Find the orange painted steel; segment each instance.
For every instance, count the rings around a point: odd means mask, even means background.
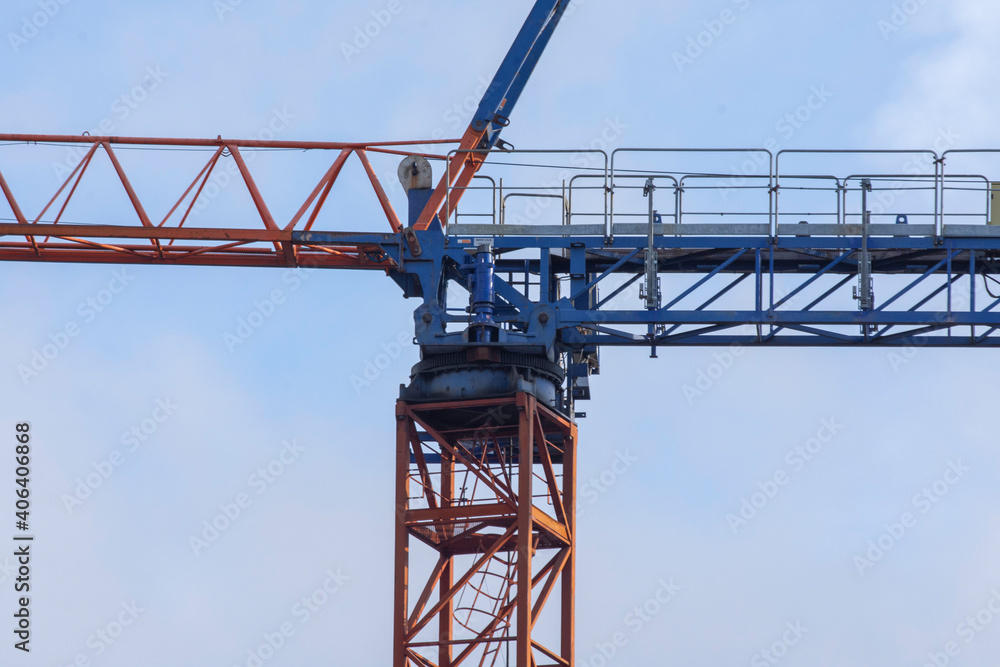
[[[415,229],[424,230],[430,227],[435,217],[439,217],[442,227],[446,228],[450,218],[456,209],[462,196],[485,161],[487,156],[486,152],[475,152],[480,146],[486,131],[476,131],[470,125],[455,154],[451,157],[446,171],[414,226]]]
[[[397,402],[396,541],[393,667],[439,667],[515,665],[574,665],[576,425],[524,392],[504,398],[427,403]],[[420,545],[434,565],[419,578],[411,568],[412,550]],[[546,637],[535,629],[541,616],[559,617],[558,630]]]
[[[378,246],[353,246],[348,239],[338,247],[311,246],[295,242],[292,232],[311,231],[350,155],[356,155],[370,182],[392,234],[403,228],[366,154],[370,152],[409,155],[423,145],[454,144],[459,140],[440,140],[385,142],[317,142],[211,139],[112,137],[66,135],[0,134],[0,143],[13,144],[85,145],[90,147],[36,216],[26,216],[13,188],[0,169],[0,190],[13,215],[10,225],[0,221],[0,260],[99,263],[240,266],[309,267],[390,270],[393,265]],[[332,163],[290,220],[278,223],[241,151],[252,149],[288,149],[335,152]],[[133,186],[128,172],[119,159],[114,146],[160,150],[191,148],[213,149],[209,158],[159,222],[154,224],[150,212]],[[246,228],[193,228],[185,226],[220,160],[232,157],[241,183],[257,210]],[[116,176],[109,185],[123,188],[136,217],[122,225],[67,223],[62,216],[99,153],[106,155]],[[445,159],[442,155],[418,153],[430,158]],[[52,210],[52,219],[42,219]]]

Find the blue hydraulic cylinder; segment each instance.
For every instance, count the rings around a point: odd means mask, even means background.
[[[494,278],[495,266],[492,248],[488,245],[480,245],[477,251],[473,276],[473,284],[471,298],[471,310],[472,318],[469,330],[469,342],[496,342],[498,329],[494,320],[495,304],[495,297]]]

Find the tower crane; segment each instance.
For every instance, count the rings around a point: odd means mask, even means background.
[[[0,164],[0,187],[15,219],[0,224],[0,261],[306,268],[373,270],[392,278],[407,299],[415,299],[414,340],[422,355],[396,402],[395,551],[393,667],[456,667],[461,664],[574,665],[575,536],[578,403],[590,399],[590,376],[600,373],[600,348],[688,346],[997,347],[1000,343],[1000,299],[977,300],[977,280],[996,281],[1000,228],[992,209],[993,183],[984,177],[947,173],[948,162],[965,151],[916,151],[918,167],[905,173],[817,174],[790,169],[807,151],[750,149],[764,167],[753,178],[726,173],[684,173],[670,166],[695,149],[649,148],[594,151],[591,162],[566,168],[559,183],[519,188],[490,177],[489,167],[547,169],[565,153],[517,150],[501,138],[521,94],[568,5],[567,0],[536,0],[461,139],[342,142],[0,134],[0,142],[79,146],[82,158],[40,212],[28,216],[2,172],[17,165]],[[276,219],[247,162],[245,152],[274,149],[308,150],[329,155],[326,171],[289,221]],[[164,216],[154,216],[134,189],[118,152],[129,149],[204,149],[210,156]],[[319,229],[316,221],[345,165],[358,160],[389,225],[384,232]],[[63,214],[95,160],[108,160],[136,215],[131,225],[67,223]],[[258,214],[250,228],[195,226],[192,211],[213,175],[227,163],[245,187]],[[398,214],[369,158],[370,153],[400,156],[398,176],[407,194],[407,211]],[[698,192],[732,181],[749,207],[739,211],[691,209]],[[558,201],[559,224],[540,224],[513,213],[511,198]],[[827,207],[804,220],[785,197],[804,183],[815,184]],[[921,204],[904,212],[874,210],[878,191],[920,190]],[[986,206],[957,213],[945,205],[973,189]],[[411,570],[411,549],[434,554],[428,571]],[[462,208],[474,200],[488,202],[477,223]],[[626,290],[638,283],[641,303],[625,304]],[[960,303],[954,292],[967,285],[969,296]],[[431,162],[444,169],[435,185]],[[456,303],[455,290],[469,295]]]

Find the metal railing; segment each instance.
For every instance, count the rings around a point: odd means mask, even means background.
[[[950,150],[940,155],[930,150],[781,150],[774,153],[766,149],[621,148],[608,154],[603,151],[529,150],[492,154],[477,177],[481,183],[467,186],[467,190],[493,190],[489,208],[470,214],[466,198],[453,214],[454,234],[475,231],[465,220],[476,218],[499,228],[482,233],[582,235],[646,235],[652,223],[656,234],[843,236],[860,234],[862,182],[871,184],[868,200],[872,236],[924,236],[965,235],[1000,236],[1000,210],[994,217],[993,196],[1000,193],[1000,183],[976,172],[948,174],[945,166],[950,155],[1000,155],[1000,150]],[[531,216],[511,215],[510,206],[516,201],[558,200],[561,209],[557,225],[536,224]],[[495,179],[484,172],[509,169],[532,170],[559,169],[558,178],[524,185],[507,173]],[[823,170],[790,170],[787,164],[803,160],[824,163]],[[721,158],[731,164],[725,168],[678,168],[687,162],[718,163]],[[841,175],[824,167],[839,159],[853,162]],[[570,164],[548,164],[545,155],[569,160]],[[891,168],[873,168],[871,162],[891,161]],[[531,156],[534,162],[518,161],[517,155]],[[651,219],[647,197],[655,198]]]
[[[508,203],[511,199],[546,200],[559,199],[561,203],[560,227],[572,225],[574,214],[569,184],[575,176],[584,174],[600,180],[599,184],[585,189],[599,192],[603,201],[603,212],[588,211],[587,215],[600,215],[602,219],[600,226],[605,230],[608,226],[608,203],[610,191],[609,180],[609,159],[606,152],[599,150],[528,150],[495,151],[489,154],[493,160],[483,167],[492,169],[517,168],[523,170],[560,170],[555,181],[540,185],[532,184],[510,186],[500,178],[495,200],[499,202],[499,209],[494,208],[491,221],[493,225],[526,227],[522,224],[510,225],[508,219]],[[586,162],[597,160],[599,166],[583,170],[570,164],[551,164],[543,162],[525,163],[512,161],[509,157],[518,155],[538,157],[553,156],[574,157],[587,156]],[[455,149],[449,152],[446,170],[447,182],[452,182],[451,167],[451,158],[459,154],[480,154],[484,151]],[[463,198],[453,215],[456,225],[461,217],[473,214],[461,211]],[[460,188],[449,188],[445,195],[445,211],[449,210],[452,193]],[[537,233],[552,233],[551,229]],[[471,190],[473,186],[466,186],[464,190]]]

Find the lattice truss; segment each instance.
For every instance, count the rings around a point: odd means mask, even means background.
[[[575,426],[525,393],[510,398],[433,404],[398,403],[397,411],[397,566],[395,666],[454,667],[461,665],[572,665],[572,624]]]
[[[549,342],[555,327],[561,349],[588,350],[600,345],[859,345],[1000,346],[1000,183],[997,151],[802,151],[659,149],[620,149],[608,154],[601,151],[524,151],[492,156],[469,185],[451,192],[462,200],[446,227],[441,257],[459,267],[467,251],[487,239],[496,258],[497,321],[525,344]],[[469,323],[462,299],[440,315],[440,322],[456,332]],[[399,262],[427,285],[433,277],[403,247]],[[444,279],[467,290],[467,273],[444,271]]]
[[[444,156],[420,152],[425,146],[449,143],[453,140],[355,143],[209,139],[181,139],[2,134],[0,142],[0,260],[115,263],[136,264],[314,267],[388,270],[392,265],[379,244],[355,244],[348,233],[339,243],[320,246],[300,242],[296,234],[312,230],[319,220],[326,220],[325,229],[370,229],[371,224],[343,225],[343,197],[328,215],[323,212],[345,166],[355,157],[371,186],[374,215],[383,215],[392,234],[404,227],[386,192],[397,188],[395,163],[376,170],[369,155],[420,155],[439,160]]]

